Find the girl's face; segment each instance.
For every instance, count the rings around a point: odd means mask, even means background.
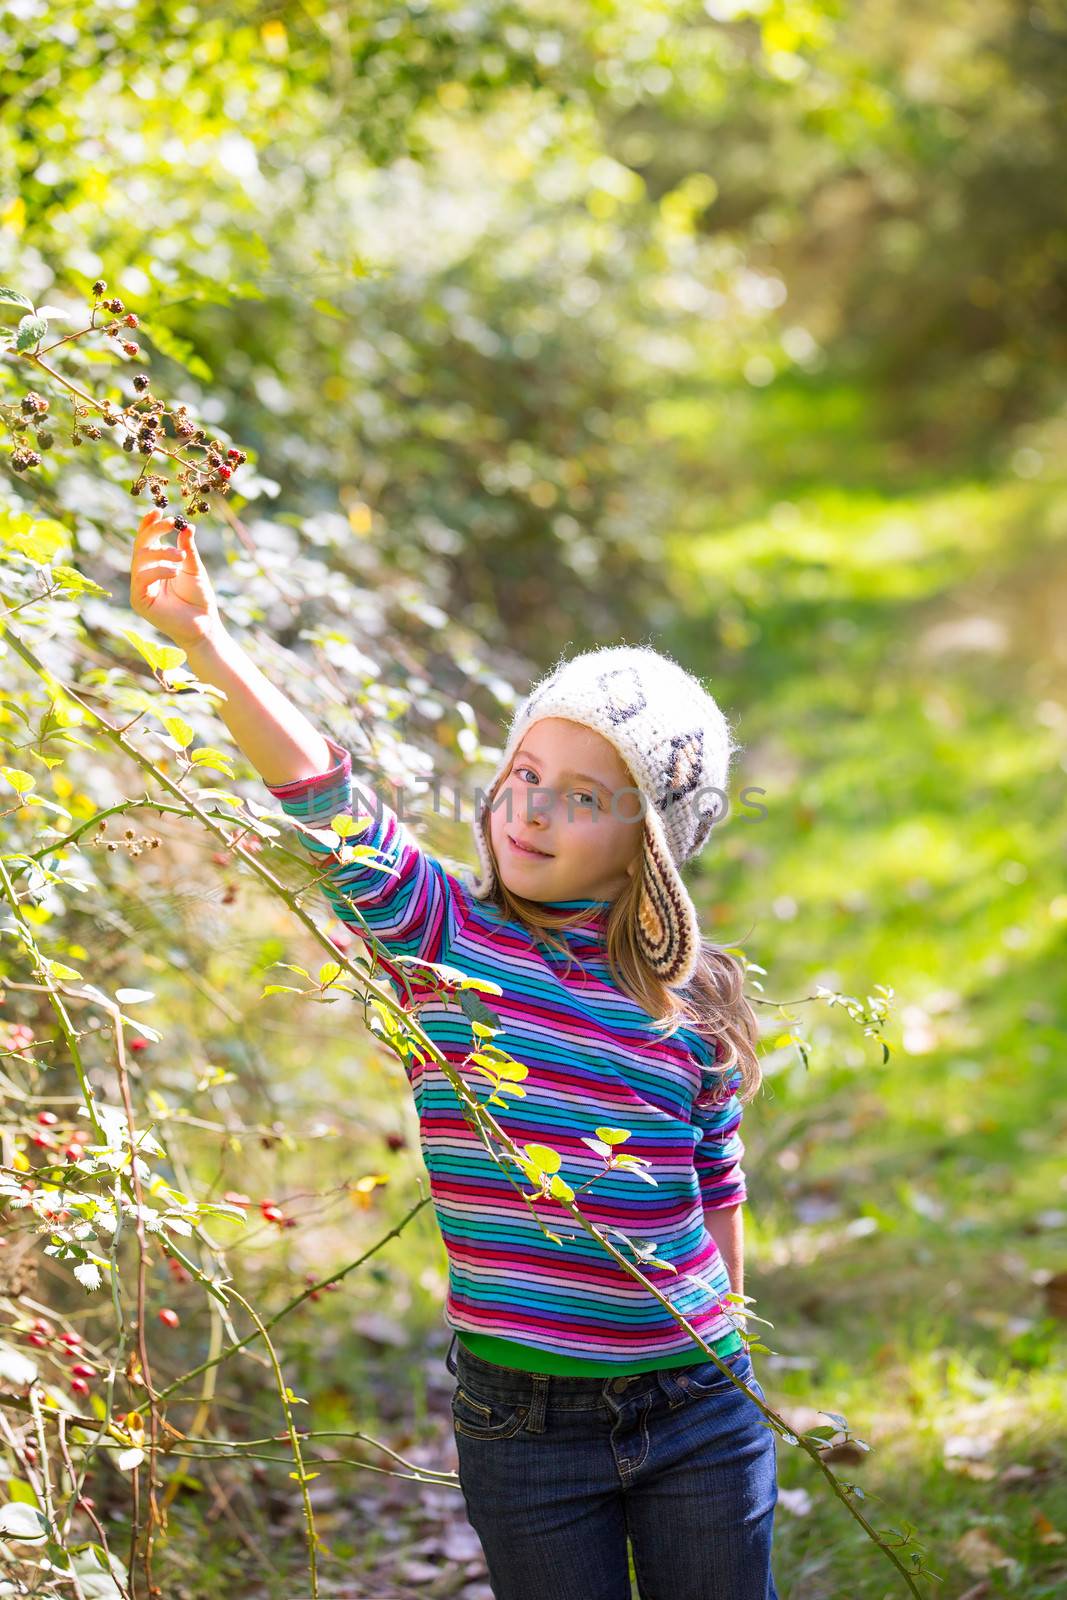
[[[611,743],[593,730],[566,718],[546,717],[535,721],[526,732],[500,785],[489,816],[489,832],[501,879],[511,892],[539,902],[576,898],[615,900],[638,868],[643,844],[643,805],[629,770]]]

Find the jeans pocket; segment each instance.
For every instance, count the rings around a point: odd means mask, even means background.
[[[516,1434],[525,1421],[529,1410],[527,1406],[494,1397],[478,1398],[459,1384],[453,1394],[451,1404],[454,1427],[457,1432],[469,1437],[485,1441],[509,1439]]]
[[[685,1390],[696,1397],[719,1394],[727,1394],[736,1389],[736,1385],[714,1362],[708,1361],[687,1369],[676,1377]],[[734,1377],[751,1389],[754,1385],[754,1366],[747,1348],[743,1345],[740,1349],[721,1359]]]

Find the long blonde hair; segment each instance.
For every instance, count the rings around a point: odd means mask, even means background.
[[[690,1028],[709,1042],[716,1057],[716,1071],[733,1083],[742,1104],[752,1099],[763,1080],[757,1052],[759,1021],[744,993],[744,967],[735,955],[718,943],[701,937],[696,969],[688,983],[679,989],[668,985],[654,973],[640,951],[637,940],[641,880],[639,871],[611,904],[605,930],[605,957],[617,984],[653,1019],[654,1025],[668,1036],[681,1026]],[[597,909],[548,910],[543,903],[512,893],[503,882],[488,828],[484,831],[493,870],[492,900],[504,915],[522,925],[536,942],[541,942],[582,965],[574,951],[558,936],[562,930],[580,928],[599,916]],[[489,793],[490,806],[508,773],[504,772]]]

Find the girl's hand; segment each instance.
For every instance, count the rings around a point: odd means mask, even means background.
[[[172,549],[163,542],[174,526],[174,520],[153,509],[143,517],[134,540],[131,569],[130,604],[135,614],[149,622],[184,650],[224,631],[213,586],[194,543],[194,528],[189,525],[177,532],[178,549]]]

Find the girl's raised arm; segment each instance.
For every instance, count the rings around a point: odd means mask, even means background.
[[[301,832],[301,840],[310,853],[330,865],[323,892],[340,919],[359,933],[362,927],[353,910],[353,903],[369,929],[387,948],[431,962],[446,961],[462,889],[441,863],[420,845],[393,809],[376,794],[366,794],[353,782],[350,753],[327,734],[330,763],[322,773],[280,785],[266,785],[286,813],[317,833]],[[330,828],[331,820],[341,814],[365,821],[365,827],[349,842],[375,850],[373,864],[362,858],[345,866],[336,859],[337,836]]]
[[[325,861],[335,857],[323,890],[339,918],[360,933],[361,927],[349,899],[357,905],[369,930],[388,948],[432,962],[445,961],[449,929],[461,888],[437,860],[424,851],[390,807],[373,796],[368,806],[352,783],[350,754],[334,741],[324,736],[262,672],[225,628],[209,576],[196,549],[193,528],[181,528],[176,550],[165,544],[175,522],[152,511],[143,518],[135,539],[131,569],[131,608],[185,650],[190,668],[200,679],[224,691],[226,697],[217,710],[240,749],[288,814],[312,827],[324,830],[339,813],[369,820],[354,843],[373,847],[385,872],[363,860],[344,866],[335,858],[336,836],[332,845],[301,832],[302,844]]]

